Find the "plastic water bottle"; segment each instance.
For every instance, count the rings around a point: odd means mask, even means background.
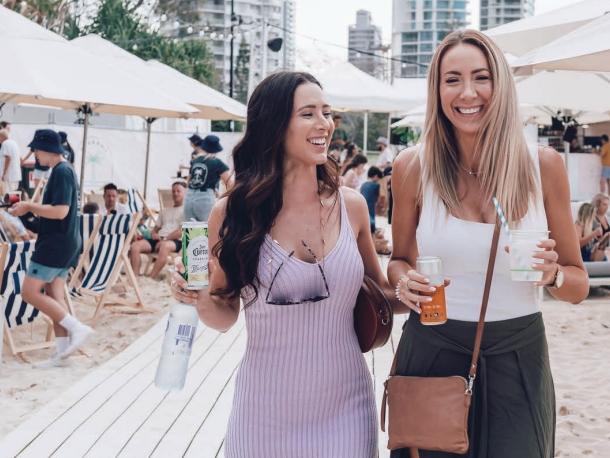
[[[161,355],[155,378],[155,385],[162,390],[180,391],[184,386],[188,368],[188,364],[197,327],[199,320],[198,314],[195,306],[175,301],[171,307],[166,328]]]

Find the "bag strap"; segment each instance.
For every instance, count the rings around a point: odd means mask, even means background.
[[[470,369],[469,371],[468,392],[471,393],[474,381],[476,377],[480,347],[482,340],[484,325],[493,274],[494,270],[500,231],[500,222],[498,218],[496,221],[488,264],[484,290],[481,307],[479,319],[476,332]]]

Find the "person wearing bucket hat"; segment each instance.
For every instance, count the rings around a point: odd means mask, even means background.
[[[197,143],[196,148],[197,153],[191,162],[189,177],[187,181],[188,185],[188,189],[184,206],[184,217],[185,221],[207,221],[208,216],[216,200],[216,191],[221,180],[228,189],[230,177],[229,167],[220,159],[216,157],[217,153],[223,150],[218,137],[214,135],[208,135]]]
[[[78,184],[75,171],[65,159],[60,137],[58,133],[50,129],[36,130],[33,141],[28,145],[34,152],[41,165],[52,168],[44,193],[42,203],[26,202],[17,202],[8,211],[15,216],[22,216],[29,212],[33,213],[39,217],[39,230],[35,248],[22,287],[22,296],[24,300],[45,314],[52,320],[56,339],[56,352],[51,359],[38,366],[43,367],[60,366],[65,358],[83,345],[94,331],[68,312],[64,299],[65,282],[70,268],[75,266],[82,244],[78,222]]]
[[[198,134],[192,134],[188,139],[190,143],[193,150],[191,154],[191,160],[194,159],[197,154],[197,146],[202,139]]]

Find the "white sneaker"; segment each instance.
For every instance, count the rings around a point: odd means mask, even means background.
[[[59,358],[64,359],[75,351],[82,347],[95,331],[92,328],[84,324],[80,324],[71,332],[69,332],[70,338],[70,344],[64,351],[59,354]]]
[[[33,364],[33,367],[37,369],[43,369],[59,367],[64,367],[68,365],[68,360],[62,359],[60,353],[55,353],[52,357],[44,361],[39,362]]]

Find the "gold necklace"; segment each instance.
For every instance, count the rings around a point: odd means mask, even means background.
[[[474,176],[475,177],[477,176],[479,172],[471,169],[469,169],[464,166],[459,162],[458,161],[458,165],[470,176]]]

